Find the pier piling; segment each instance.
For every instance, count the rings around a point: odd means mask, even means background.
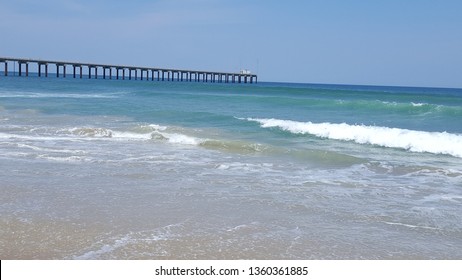
[[[66,66],[72,66],[72,77],[76,79],[78,67],[81,80],[83,78],[82,67],[88,67],[88,79],[92,79],[92,74],[94,75],[94,79],[98,79],[98,67],[103,69],[102,79],[107,79],[107,71],[109,68],[109,79],[112,79],[112,68],[116,71],[115,79],[120,80],[120,73],[125,81],[125,70],[128,70],[128,79],[132,81],[132,71],[134,71],[134,79],[138,81],[138,70],[140,75],[140,80],[144,80],[144,74],[147,81],[156,81],[172,81],[183,82],[187,81],[192,82],[233,83],[257,83],[257,75],[251,74],[247,71],[242,71],[238,73],[213,72],[185,70],[127,66],[116,65],[96,64],[73,62],[56,61],[37,59],[28,59],[18,58],[0,57],[0,63],[4,63],[4,76],[8,76],[8,62],[13,63],[14,66],[18,64],[18,75],[23,77],[23,65],[25,65],[25,76],[29,77],[29,64],[33,63],[37,64],[38,73],[38,77],[42,77],[42,66],[45,66],[45,77],[48,77],[48,64],[56,65],[56,77],[60,78],[60,66],[63,70],[62,75],[66,79]],[[94,68],[94,73],[91,72]],[[122,73],[119,72],[121,69]]]

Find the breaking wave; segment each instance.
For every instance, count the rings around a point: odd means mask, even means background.
[[[276,128],[296,134],[308,134],[318,137],[336,140],[351,141],[361,144],[369,144],[392,148],[399,148],[414,152],[426,152],[436,154],[444,154],[462,158],[462,135],[443,132],[434,132],[420,131],[396,128],[360,125],[352,125],[344,123],[317,123],[275,119],[266,119],[248,118],[244,120],[260,123],[262,128]]]

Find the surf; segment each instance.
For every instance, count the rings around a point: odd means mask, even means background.
[[[331,123],[327,122],[319,123],[294,121],[290,120],[272,119],[247,118],[245,120],[259,123],[262,128],[275,128],[295,134],[312,135],[321,138],[344,141],[351,141],[360,144],[367,144],[390,148],[396,148],[414,152],[440,154],[462,158],[462,135],[444,132],[433,132],[376,126],[369,126],[357,124],[337,123]]]

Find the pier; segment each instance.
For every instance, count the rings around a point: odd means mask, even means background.
[[[57,78],[63,77],[64,78],[71,74],[66,70],[70,68],[73,78],[83,78],[83,68],[87,69],[88,79],[96,79],[100,78],[104,79],[129,80],[164,81],[195,82],[228,83],[257,83],[257,74],[252,74],[248,71],[241,71],[237,73],[218,72],[190,70],[170,69],[153,67],[144,67],[102,64],[74,62],[54,61],[48,60],[0,57],[0,68],[2,63],[4,64],[4,76],[8,76],[11,72],[14,75],[29,77],[29,65],[34,63],[37,67],[37,73],[38,77],[48,77],[50,67],[56,70],[55,74]],[[18,66],[18,72],[10,70],[8,64],[12,64],[14,67]]]

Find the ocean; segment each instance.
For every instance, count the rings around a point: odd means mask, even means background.
[[[15,77],[0,76],[0,259],[462,259],[462,89],[455,89],[275,83],[240,84],[106,80],[62,78]]]

